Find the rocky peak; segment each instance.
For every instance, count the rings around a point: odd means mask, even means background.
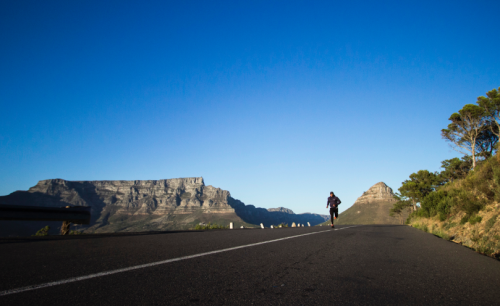
[[[357,199],[355,203],[368,203],[381,200],[386,201],[395,201],[393,197],[394,197],[394,194],[392,189],[383,182],[379,182],[374,185],[364,192],[362,196]]]

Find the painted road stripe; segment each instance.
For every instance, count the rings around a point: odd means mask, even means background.
[[[225,252],[245,248],[276,242],[299,237],[332,231],[331,229],[327,230],[304,234],[292,236],[256,243],[234,247],[213,251],[186,256],[166,260],[145,264],[124,268],[108,271],[77,277],[51,282],[8,290],[2,291],[0,292],[0,296],[4,296],[38,289],[60,285],[109,275],[130,271],[145,268],[156,266],[178,261],[200,257]],[[333,230],[341,230],[358,226],[350,226],[348,227],[338,228]]]

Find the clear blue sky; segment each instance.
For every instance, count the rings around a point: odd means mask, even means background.
[[[383,181],[396,190],[411,173],[423,169],[438,171],[442,160],[458,156],[441,138],[439,131],[447,126],[449,115],[500,84],[498,1],[83,1],[40,1],[2,0],[0,6],[0,195],[27,189],[43,179],[60,178],[71,180],[135,180],[203,176],[206,184],[229,190],[234,197],[246,203],[266,208],[284,206],[298,212],[326,213],[326,199],[331,189],[342,199],[341,212],[374,183]]]

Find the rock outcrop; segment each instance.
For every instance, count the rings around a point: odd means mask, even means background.
[[[379,201],[384,201],[395,202],[393,190],[383,182],[379,182],[368,189],[368,191],[364,192],[362,196],[357,199],[354,204],[368,204]]]
[[[228,191],[204,184],[203,177],[157,180],[115,181],[68,181],[61,179],[55,179],[43,180],[27,191],[17,191],[7,196],[0,197],[0,203],[5,204],[60,207],[70,205],[92,207],[91,225],[79,228],[87,232],[110,232],[188,229],[201,222],[206,223],[210,222],[222,224],[233,222],[238,226],[248,227],[262,222],[268,228],[271,224],[288,223],[294,221],[305,222],[309,221],[313,224],[319,224],[325,220],[326,216],[311,214],[295,214],[290,210],[282,207],[268,210],[245,204],[239,200],[233,199]],[[21,223],[38,227],[36,223],[27,223],[23,221],[8,221],[11,226],[18,228]],[[61,224],[54,223],[54,231]],[[5,232],[5,222],[0,231]]]
[[[389,216],[389,211],[395,202],[393,190],[383,182],[379,182],[371,187],[366,191],[356,200],[352,206],[340,214],[336,224],[399,224],[399,220]]]

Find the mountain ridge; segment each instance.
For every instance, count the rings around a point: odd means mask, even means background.
[[[192,228],[198,223],[214,222],[226,225],[233,221],[236,226],[250,226],[262,223],[266,226],[282,223],[305,223],[310,222],[312,226],[323,222],[328,216],[315,214],[294,214],[291,210],[282,207],[268,209],[258,208],[253,205],[247,205],[236,199],[232,198],[229,191],[218,188],[205,184],[202,177],[181,178],[154,180],[117,180],[95,181],[69,181],[62,179],[41,180],[27,191],[17,191],[5,196],[0,196],[0,203],[17,205],[46,206],[60,207],[70,205],[92,207],[91,224],[86,226],[75,227],[86,232],[110,232],[164,230],[175,230]],[[7,222],[13,227],[18,229],[25,221],[5,221],[0,227],[0,234],[8,232]],[[34,223],[26,224],[33,231],[32,227],[41,225]],[[53,227],[57,228],[60,224],[52,223]]]

